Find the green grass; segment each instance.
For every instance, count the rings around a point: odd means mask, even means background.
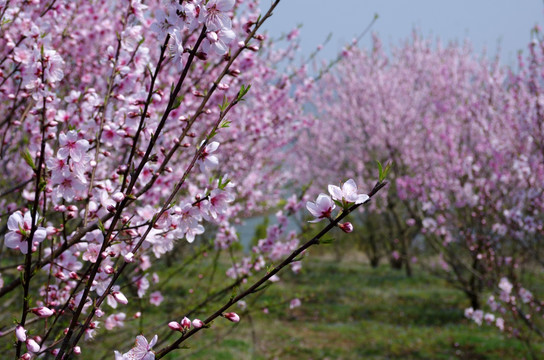
[[[406,278],[404,274],[385,266],[375,269],[356,261],[338,262],[321,258],[309,257],[305,261],[303,273],[295,276],[288,271],[282,274],[282,281],[260,294],[249,315],[242,315],[242,322],[236,327],[220,318],[214,325],[212,331],[205,331],[189,342],[191,349],[183,350],[168,358],[175,359],[181,355],[188,359],[474,359],[518,359],[529,358],[525,345],[515,339],[509,339],[492,327],[476,325],[463,318],[463,312],[468,303],[463,294],[449,287],[441,280],[417,271],[412,278]],[[288,301],[296,296],[303,299],[303,306],[289,311]],[[535,345],[536,352],[544,357],[544,347]],[[265,306],[270,314],[262,313]]]
[[[461,292],[448,286],[445,282],[416,269],[412,278],[407,278],[403,273],[384,266],[372,270],[366,263],[347,258],[340,262],[323,257],[309,256],[303,262],[303,271],[297,276],[287,269],[280,275],[281,281],[247,299],[248,307],[246,312],[234,307],[243,320],[237,325],[219,317],[212,325],[212,329],[202,331],[185,343],[189,348],[176,351],[164,358],[171,359],[319,359],[526,359],[530,358],[526,348],[520,341],[504,336],[495,328],[484,325],[480,327],[464,318],[463,311],[469,304]],[[128,319],[142,306],[147,310],[139,320],[126,320],[124,330],[108,332],[100,330],[95,341],[82,346],[84,359],[109,359],[113,357],[111,349],[128,351],[136,333],[142,331],[149,339],[154,333],[167,342],[155,347],[156,351],[172,341],[174,333],[165,326],[168,321],[176,320],[205,297],[209,283],[209,275],[212,270],[210,256],[205,264],[192,264],[185,268],[176,279],[168,282],[161,290],[166,299],[161,307],[149,306],[146,300],[141,302],[126,289],[130,305],[120,310],[126,312]],[[220,299],[198,310],[193,317],[205,318],[227,300],[231,293],[227,293]],[[227,258],[221,258],[213,283],[213,288],[219,288],[230,284],[222,276],[227,265]],[[162,281],[173,271],[162,264],[157,264]],[[302,301],[302,307],[289,310],[289,301],[298,296]],[[535,341],[534,348],[536,355],[544,357],[544,347]],[[205,275],[202,280],[195,280],[200,272]],[[262,312],[265,307],[269,314]]]

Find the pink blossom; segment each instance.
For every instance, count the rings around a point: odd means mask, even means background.
[[[290,301],[289,307],[291,310],[297,307],[301,306],[301,302],[300,299],[296,298],[295,298]]]
[[[503,331],[504,329],[504,319],[500,317],[498,319],[497,317],[495,324],[500,331]]]
[[[209,198],[209,205],[207,209],[212,219],[215,220],[218,218],[218,215],[225,214],[228,208],[228,204],[234,201],[234,195],[230,192],[226,190],[219,189],[215,189],[210,192]]]
[[[334,200],[341,201],[344,205],[355,204],[361,204],[367,201],[370,197],[366,194],[357,194],[357,186],[353,179],[350,179],[344,183],[341,188],[337,186],[333,185],[329,185],[328,188],[329,192]]]
[[[93,243],[92,243],[88,245],[87,249],[83,255],[82,254],[82,259],[86,261],[88,261],[92,263],[96,263],[97,260],[100,252],[101,246],[101,245]]]
[[[54,50],[48,49],[43,52],[43,59],[45,79],[47,83],[54,83],[60,81],[64,76],[63,68],[64,62],[61,56]]]
[[[148,7],[148,6],[141,3],[142,0],[131,0],[130,7],[132,14],[139,20],[143,22],[144,20],[144,12]]]
[[[206,173],[213,169],[217,167],[219,163],[217,156],[211,154],[216,151],[219,146],[219,142],[214,141],[206,145],[202,151],[197,161],[199,165],[201,171]]]
[[[75,162],[80,162],[83,158],[86,152],[89,148],[89,144],[87,140],[79,139],[77,132],[72,130],[67,133],[68,134],[62,133],[59,136],[59,142],[60,148],[58,152],[58,156],[62,159],[66,159],[69,155]]]
[[[150,29],[156,33],[161,38],[167,37],[165,36],[172,33],[179,28],[180,22],[180,18],[176,14],[175,9],[167,14],[164,10],[158,9],[155,13],[155,17],[156,21],[151,25]]]
[[[177,228],[183,232],[186,232],[189,228],[197,226],[199,222],[202,218],[200,212],[198,208],[189,203],[185,203],[182,207],[178,207],[174,208],[174,213],[172,216],[173,221],[177,226]]]
[[[510,294],[513,288],[513,286],[506,277],[502,277],[504,278],[501,278],[498,286],[501,290],[507,294]]]
[[[307,202],[306,206],[308,210],[316,219],[309,221],[314,223],[320,221],[324,219],[330,219],[333,211],[336,207],[333,201],[328,195],[324,194],[320,194],[315,202]]]
[[[202,50],[206,53],[214,52],[217,55],[223,55],[227,53],[230,45],[235,39],[235,34],[232,30],[228,29],[220,29],[222,30],[208,32],[202,44]]]
[[[205,11],[205,24],[209,31],[213,31],[223,29],[230,29],[232,25],[230,17],[225,13],[232,9],[236,0],[211,0],[206,4]]]
[[[520,288],[519,291],[519,295],[523,303],[528,303],[532,301],[533,297],[532,293],[528,290],[524,288]]]
[[[182,35],[179,30],[175,29],[171,35],[172,39],[169,41],[168,47],[172,61],[178,70],[181,71],[184,66],[184,57],[183,59],[184,49],[183,44]]]
[[[200,235],[200,234],[204,233],[205,229],[204,228],[201,224],[196,225],[196,226],[188,228],[185,233],[185,237],[188,242],[191,243],[194,241],[196,235]]]
[[[487,324],[491,324],[495,321],[495,317],[494,315],[490,313],[486,313],[484,316],[484,320]]]
[[[115,351],[116,360],[155,360],[155,354],[151,349],[156,343],[158,339],[157,335],[154,336],[150,343],[144,336],[140,335],[136,339],[135,347],[128,352],[122,355],[119,352]]]
[[[478,324],[479,325],[481,325],[483,320],[484,314],[482,310],[474,310],[473,314],[472,315],[472,320]]]
[[[134,254],[132,252],[128,252],[128,253],[124,255],[124,258],[125,262],[130,263],[132,263],[134,260]]]
[[[160,305],[164,299],[162,295],[159,291],[156,291],[150,294],[150,303],[156,306],[160,306]]]
[[[111,330],[115,328],[116,327],[123,327],[126,316],[126,314],[122,312],[121,313],[113,314],[107,317],[104,326],[107,330]]]
[[[76,196],[79,196],[84,193],[87,189],[86,180],[80,175],[74,172],[65,169],[65,170],[57,172],[52,173],[51,181],[53,185],[58,185],[54,191],[56,198],[60,199],[64,199],[70,203]]]
[[[25,255],[28,251],[28,237],[31,233],[32,223],[32,217],[30,211],[28,211],[24,214],[24,218],[20,211],[15,211],[8,219],[7,227],[10,231],[5,235],[4,240],[5,245],[9,248],[18,249]],[[46,238],[47,234],[46,229],[42,227],[37,227],[34,233],[33,242],[41,243]],[[38,219],[36,214],[36,224]]]

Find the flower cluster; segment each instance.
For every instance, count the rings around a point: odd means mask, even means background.
[[[315,202],[308,201],[306,204],[308,210],[315,219],[310,221],[315,223],[325,219],[332,221],[332,213],[338,203],[344,210],[349,208],[350,206],[362,204],[369,200],[369,196],[366,194],[358,194],[357,185],[353,179],[350,179],[344,183],[341,188],[335,185],[329,185],[328,189],[331,196],[321,193],[317,198]],[[338,225],[343,231],[348,233],[353,231],[353,225],[348,222]]]
[[[3,225],[0,235],[10,262],[0,278],[0,297],[11,298],[21,286],[29,293],[20,306],[28,310],[18,323],[30,336],[19,339],[16,352],[19,357],[25,342],[31,350],[52,353],[61,358],[68,353],[79,353],[78,340],[99,337],[103,332],[124,327],[132,318],[127,307],[137,299],[157,307],[170,300],[161,294],[158,276],[153,273],[154,258],[163,260],[168,253],[187,254],[212,240],[218,251],[226,250],[239,241],[235,227],[241,216],[260,212],[278,203],[283,196],[281,189],[289,180],[279,174],[285,155],[278,152],[297,137],[295,130],[307,125],[303,107],[314,86],[304,67],[296,66],[292,77],[283,75],[276,65],[297,51],[290,38],[285,45],[264,44],[265,35],[256,33],[266,17],[259,13],[258,1],[219,0],[99,2],[58,0],[54,2],[0,2],[1,31],[0,48],[0,151],[6,176],[0,180]],[[293,237],[263,251],[255,265],[262,270],[266,261],[284,254],[297,243]],[[26,314],[53,318],[51,330],[39,322],[29,323]],[[152,345],[140,346],[145,357]],[[203,251],[197,261],[204,261],[207,253]]]
[[[544,176],[543,88],[544,40],[540,28],[533,28],[531,41],[524,54],[520,53],[518,66],[510,67],[471,52],[469,43],[446,45],[417,35],[386,51],[379,38],[374,37],[371,49],[353,49],[321,81],[327,84],[315,99],[316,118],[307,132],[303,132],[292,150],[291,165],[293,182],[311,183],[314,190],[326,186],[322,179],[333,178],[340,174],[358,180],[375,176],[375,166],[369,166],[367,153],[379,161],[390,160],[394,163],[388,197],[381,196],[371,204],[372,214],[353,214],[354,222],[366,226],[368,236],[361,240],[372,263],[377,264],[385,255],[394,268],[403,268],[410,276],[414,258],[432,253],[433,271],[440,272],[465,294],[474,309],[481,309],[485,291],[496,292],[495,286],[503,277],[511,280],[518,305],[523,304],[520,292],[527,295],[522,274],[535,271],[531,264],[541,264],[542,251],[539,245],[544,239],[544,198],[541,193]],[[328,218],[335,205],[325,194],[308,206],[316,221]],[[523,310],[529,318],[519,322],[531,329],[542,329],[542,317],[528,309],[529,301]],[[349,200],[348,189],[335,188],[329,190],[333,197]],[[320,167],[314,167],[314,158],[320,158]],[[388,228],[388,236],[383,236],[383,228]],[[375,242],[376,237],[386,241]],[[511,314],[517,319],[522,315]]]

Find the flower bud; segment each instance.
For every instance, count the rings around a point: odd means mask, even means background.
[[[173,321],[171,322],[169,322],[168,325],[169,328],[174,331],[182,331],[183,329],[182,325],[180,323]]]
[[[192,322],[193,327],[197,329],[202,328],[204,326],[204,322],[202,320],[198,319],[194,319]]]
[[[79,346],[75,346],[73,349],[73,353],[77,355],[81,354],[81,348]]]
[[[24,354],[18,359],[23,360],[30,360],[32,357],[30,353],[26,353]]]
[[[113,293],[112,291],[112,295],[117,302],[121,304],[126,305],[128,302],[128,300],[125,295],[118,291],[114,291]]]
[[[240,317],[235,313],[234,312],[231,312],[223,314],[223,318],[224,317],[230,321],[236,323],[240,321]]]
[[[206,53],[202,52],[198,52],[195,54],[197,58],[204,61],[207,60],[208,56]]]
[[[186,317],[184,317],[181,322],[181,326],[185,329],[190,329],[191,325],[191,320]]]
[[[19,341],[24,342],[27,340],[26,331],[23,326],[19,325],[18,324],[15,330],[15,333],[18,340]]]
[[[131,252],[128,253],[124,256],[124,260],[128,263],[132,263],[134,260],[134,254]]]
[[[125,196],[122,192],[115,192],[111,197],[114,201],[118,203],[124,200]]]
[[[54,313],[54,311],[46,307],[42,306],[32,309],[31,308],[31,312],[42,318],[44,318],[52,316]]]
[[[35,353],[39,352],[40,348],[39,344],[33,339],[32,340],[31,338],[26,340],[26,345],[29,352]]]
[[[350,222],[347,222],[343,223],[339,223],[338,225],[340,229],[346,233],[351,233],[353,230],[354,229],[352,224]]]
[[[256,23],[253,21],[250,21],[246,22],[243,26],[243,28],[246,33],[250,33],[251,31],[251,27]]]
[[[232,77],[236,77],[240,75],[241,71],[238,69],[234,69],[229,71],[229,75],[234,76]]]

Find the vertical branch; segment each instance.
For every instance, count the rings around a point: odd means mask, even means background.
[[[24,327],[29,309],[30,298],[29,294],[32,269],[32,246],[34,235],[37,229],[37,211],[39,206],[39,202],[42,183],[42,167],[44,166],[45,146],[46,136],[45,138],[46,124],[46,99],[43,95],[42,112],[40,121],[41,133],[41,143],[38,164],[35,170],[36,178],[34,199],[33,206],[31,210],[31,230],[30,234],[27,238],[27,252],[25,258],[25,270],[23,275],[24,279],[22,284],[23,286],[23,304],[20,325]],[[16,356],[19,357],[20,355],[22,343],[21,341],[17,341],[16,350]],[[42,83],[45,83],[43,71],[42,73]],[[43,66],[43,58],[42,60],[42,68]]]

